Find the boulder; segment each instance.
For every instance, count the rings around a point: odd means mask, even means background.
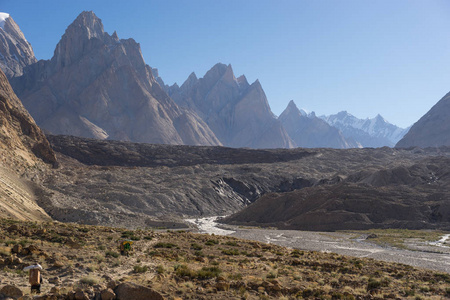
[[[116,300],[126,300],[130,299],[139,300],[162,300],[165,298],[161,294],[155,291],[148,287],[141,286],[133,283],[125,282],[118,285],[114,291],[116,295]]]
[[[2,294],[7,297],[13,298],[14,299],[18,299],[18,298],[23,296],[24,295],[21,289],[13,285],[6,285],[0,290],[0,294]]]
[[[99,299],[104,300],[111,300],[115,299],[116,295],[112,289],[109,288],[104,290],[100,293],[101,298]]]
[[[74,299],[77,300],[89,300],[89,298],[87,294],[83,291],[79,289],[75,292],[74,297]]]

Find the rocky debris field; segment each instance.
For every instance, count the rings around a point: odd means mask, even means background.
[[[365,258],[354,258],[337,254],[299,250],[253,241],[243,240],[232,237],[190,233],[185,231],[171,231],[133,230],[66,223],[51,223],[21,222],[2,219],[0,223],[0,299],[31,299],[27,275],[22,269],[26,266],[39,262],[43,267],[43,277],[42,294],[32,299],[132,299],[159,299],[296,299],[301,298],[342,299],[441,299],[450,296],[450,274],[417,269],[403,264],[387,263]],[[117,246],[121,239],[131,239],[134,243],[130,256],[121,256]]]
[[[377,227],[430,228],[437,229],[449,226],[448,213],[450,206],[448,196],[450,179],[448,175],[450,148],[406,149],[379,148],[375,149],[279,149],[263,150],[141,144],[113,141],[103,141],[63,136],[50,136],[49,140],[56,151],[60,168],[46,170],[35,181],[38,203],[53,219],[65,222],[76,222],[97,225],[120,226],[131,228],[160,225],[169,228],[183,227],[181,219],[231,214],[240,211],[251,203],[257,202],[247,208],[257,211],[249,219],[233,221],[260,226],[276,226],[280,228],[317,230],[360,229]],[[309,204],[301,206],[303,210],[289,209],[289,202],[302,201]],[[267,204],[279,202],[286,204],[273,209]],[[289,213],[282,213],[283,208],[288,209]],[[302,220],[308,220],[306,226]]]

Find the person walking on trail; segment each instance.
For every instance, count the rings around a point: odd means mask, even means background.
[[[22,269],[25,271],[29,270],[29,282],[31,285],[31,293],[35,293],[40,294],[40,289],[42,282],[42,277],[41,273],[42,267],[39,263],[34,264],[36,265],[31,265]]]

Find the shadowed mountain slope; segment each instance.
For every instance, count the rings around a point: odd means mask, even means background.
[[[396,144],[396,147],[436,147],[444,145],[449,146],[450,144],[450,93],[448,93],[411,127],[410,131]]]

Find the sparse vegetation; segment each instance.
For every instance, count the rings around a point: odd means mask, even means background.
[[[137,273],[144,273],[148,271],[148,266],[136,265],[133,268],[134,272]]]
[[[71,276],[75,283],[74,288],[91,290],[106,284],[110,278],[102,277],[105,273],[116,281],[131,281],[145,285],[150,277],[153,289],[170,296],[166,298],[184,297],[194,299],[207,295],[217,299],[239,298],[254,299],[284,299],[307,298],[334,299],[363,299],[373,295],[379,298],[439,299],[450,296],[450,275],[446,273],[418,270],[406,265],[387,263],[369,259],[348,257],[331,253],[314,252],[283,248],[279,246],[251,241],[246,241],[224,236],[211,236],[178,231],[159,232],[123,230],[115,231],[100,227],[71,224],[46,223],[41,226],[23,226],[16,234],[8,231],[9,223],[0,219],[0,234],[4,245],[7,240],[9,246],[0,247],[0,289],[4,283],[20,280],[27,284],[27,273],[20,268],[14,269],[19,263],[18,257],[25,265],[39,261],[45,270],[45,277],[49,280]],[[134,256],[120,256],[117,243],[123,235],[144,237],[133,244]],[[10,254],[15,244],[35,247],[31,255]],[[74,242],[58,244],[52,242],[57,236]],[[54,283],[44,285],[44,293],[48,293]],[[20,237],[22,232],[37,238],[32,239]],[[69,293],[71,287],[66,287],[65,293]],[[54,268],[58,264],[64,267]]]

